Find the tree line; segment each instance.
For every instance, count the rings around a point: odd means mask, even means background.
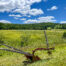
[[[20,30],[24,29],[25,31],[25,29],[34,30],[38,30],[51,29],[66,29],[66,24],[53,23],[42,23],[30,24],[10,24],[4,23],[0,23],[0,30],[3,30],[1,29],[5,30],[9,30],[10,29],[11,30],[12,29],[16,30],[14,29]]]

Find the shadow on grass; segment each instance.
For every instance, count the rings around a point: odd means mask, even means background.
[[[29,65],[30,64],[34,62],[29,61],[23,61],[24,65],[25,66]]]
[[[50,58],[46,58],[48,59],[44,59],[37,61],[33,62],[29,61],[23,61],[24,65],[25,66],[26,66],[33,63],[40,62],[48,62],[48,61],[52,59]]]

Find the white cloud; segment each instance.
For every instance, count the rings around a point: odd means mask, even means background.
[[[51,16],[48,16],[44,17],[40,17],[36,19],[30,19],[24,22],[27,23],[39,23],[46,22],[44,23],[49,22],[56,22],[55,17]]]
[[[44,0],[44,2],[47,2],[49,0]]]
[[[15,15],[16,14],[11,14],[8,16],[13,17],[15,18],[13,19],[17,19],[16,20],[20,18],[18,17],[23,17],[19,14]]]
[[[8,12],[15,8],[15,5],[14,5],[12,0],[6,0],[8,1],[4,0],[0,0],[0,12],[8,11],[6,12]]]
[[[20,13],[24,15],[28,14],[30,9],[31,8],[26,7],[28,8],[22,9],[16,9],[12,12]]]
[[[46,10],[50,11],[57,10],[59,8],[56,6],[53,6],[49,9]]]
[[[29,14],[27,17],[31,17]]]
[[[14,19],[18,20],[19,18],[18,17],[14,17]]]
[[[66,23],[66,21],[62,21],[59,23]]]
[[[43,14],[41,9],[31,9],[31,5],[34,3],[37,3],[43,1],[41,0],[0,0],[0,12],[6,12],[4,11],[9,12],[16,12],[26,15],[24,14],[29,14],[34,15],[32,14],[36,15],[34,13],[37,13],[37,15],[42,14]],[[40,13],[38,13],[36,12],[40,11]],[[35,12],[33,13],[31,12]]]
[[[21,18],[23,19],[19,19],[22,20],[26,20],[26,18]]]
[[[54,16],[47,16],[45,17],[40,17],[37,19],[41,22],[55,22],[56,21]]]
[[[19,15],[11,14],[8,16],[13,17],[22,17],[22,16],[18,14]]]
[[[17,9],[12,12],[15,12],[20,13],[24,15],[28,15],[27,14],[35,16],[41,14],[45,13],[40,9],[26,9],[25,11],[21,9]]]
[[[24,22],[25,23],[37,23],[39,22],[35,19],[36,20],[30,19]]]
[[[4,20],[0,20],[0,23],[12,23],[10,21]]]
[[[66,6],[64,9],[66,10]]]
[[[39,15],[45,13],[40,9],[31,9],[29,12],[30,15],[35,15],[33,16]]]

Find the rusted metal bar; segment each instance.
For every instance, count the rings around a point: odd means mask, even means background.
[[[3,45],[14,50],[20,51],[23,52],[23,51],[13,47],[5,44],[0,44]]]
[[[27,52],[21,51],[23,52],[20,51],[12,50],[4,48],[0,48],[0,50],[11,51],[9,52],[14,52],[22,54],[29,56],[31,56],[33,55]]]
[[[9,51],[14,51],[18,53],[19,51],[19,53],[31,56],[31,54],[27,52],[25,52],[16,48],[10,46],[5,44],[0,44],[6,46],[7,47],[12,49],[13,50],[7,49],[6,48],[6,51],[11,50]],[[5,49],[0,48],[3,50],[5,50]]]
[[[41,50],[49,50],[47,51],[51,50],[54,50],[54,46],[53,48],[37,48],[34,50],[33,51],[33,55],[34,55],[36,51]]]
[[[39,57],[34,55],[27,52],[25,52],[21,50],[15,48],[7,45],[5,44],[1,44],[9,48],[10,48],[12,49],[0,48],[0,50],[10,51],[8,52],[14,52],[22,54],[24,54],[26,58],[32,61],[32,62],[36,61],[41,60]]]
[[[7,49],[5,48],[0,48],[0,50],[6,50],[4,51],[14,52],[22,54],[24,54],[26,58],[32,61],[33,62],[40,60],[41,60],[39,57],[29,53],[19,51]]]

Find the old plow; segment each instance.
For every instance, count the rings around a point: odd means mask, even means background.
[[[52,50],[56,49],[54,47],[50,48],[49,47],[48,39],[47,38],[46,31],[44,31],[46,42],[47,48],[37,48],[32,51],[32,54],[28,52],[25,52],[16,48],[9,46],[5,44],[0,44],[5,46],[9,48],[8,49],[4,48],[0,48],[0,50],[11,51],[9,52],[14,52],[22,54],[24,54],[26,58],[30,60],[32,62],[38,61],[42,59],[41,58],[37,56],[35,56],[35,52],[38,50],[46,50],[50,56],[52,54],[51,50]]]

